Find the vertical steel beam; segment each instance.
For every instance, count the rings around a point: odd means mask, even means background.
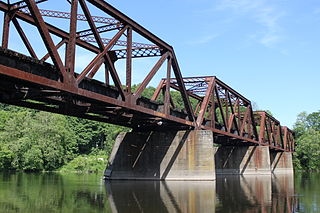
[[[130,26],[127,31],[127,49],[126,66],[126,89],[127,93],[131,95],[131,91],[132,75],[132,29]]]
[[[70,25],[70,35],[68,43],[68,47],[66,51],[66,61],[65,63],[67,71],[70,73],[70,77],[73,78],[74,78],[75,61],[76,47],[76,40],[77,20],[77,16],[78,4],[78,0],[72,0],[71,5]]]
[[[9,13],[10,12],[5,12],[4,15],[3,28],[2,43],[2,47],[4,48],[8,48],[9,33],[11,17]]]
[[[216,118],[216,109],[215,98],[215,94],[216,93],[212,92],[211,108],[210,112],[211,120],[211,127],[215,129],[215,125],[216,121],[215,122]]]
[[[251,102],[249,103],[250,111],[250,115],[252,119],[251,120],[251,124],[253,129],[253,133],[255,138],[255,140],[259,140],[258,137],[259,137],[258,134],[257,129],[257,125],[255,121],[253,112]]]
[[[265,143],[265,127],[266,119],[266,115],[263,111],[263,113],[259,113],[260,117],[260,126],[259,141],[261,143]]]
[[[167,75],[166,82],[164,102],[164,113],[166,114],[170,114],[170,87],[171,71],[171,56],[169,56],[167,60]]]
[[[105,84],[108,85],[110,84],[109,73],[109,65],[108,67],[107,63],[105,63]]]
[[[291,146],[290,145],[292,144],[289,143],[288,145],[288,139],[287,141],[288,137],[288,130],[285,126],[284,128],[284,132],[283,139],[284,137],[284,142],[283,142],[286,148],[289,144],[289,150],[291,150]]]
[[[226,131],[229,132],[229,128],[228,130],[229,124],[229,118],[228,120],[229,116],[229,100],[228,102],[229,93],[227,89],[225,89],[225,100],[224,98],[225,106],[225,110],[226,108],[225,112],[226,116],[225,115],[226,121]]]

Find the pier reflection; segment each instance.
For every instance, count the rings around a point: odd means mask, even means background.
[[[215,185],[215,181],[158,181],[109,181],[105,183],[112,212],[176,212],[180,213],[193,212],[215,212]]]
[[[296,212],[298,205],[298,201],[294,194],[294,175],[272,175],[250,176],[225,176],[219,175],[216,182],[217,188],[217,200],[216,212],[222,213],[231,212],[251,213],[255,212],[268,213],[291,213]]]
[[[295,212],[299,209],[298,202],[294,189],[294,175],[272,175],[250,176],[224,176],[218,175],[216,181],[141,181],[107,181],[106,186],[109,203],[113,212],[181,212],[185,213],[190,212],[204,212],[233,213],[237,212],[246,213],[291,213]]]

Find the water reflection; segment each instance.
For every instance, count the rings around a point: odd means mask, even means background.
[[[103,182],[97,182],[102,176],[92,175],[58,174],[46,174],[6,173],[0,175],[0,212],[30,212],[34,213],[41,212],[99,212],[103,211],[110,212],[108,202],[105,198],[106,197]]]
[[[176,212],[180,213],[191,212],[215,212],[215,181],[202,181],[198,182],[192,181],[169,181],[167,182],[163,181],[159,182],[149,181],[109,181],[105,183],[108,193],[109,202],[112,207],[113,212]]]
[[[254,176],[218,176],[217,178],[217,197],[218,201],[217,203],[216,212],[244,212],[248,213],[255,212],[269,213],[286,212],[296,212],[297,208],[297,199],[294,195],[294,175],[276,175],[268,176],[270,175]]]
[[[85,174],[50,174],[0,173],[0,212],[30,212],[34,213],[43,212],[117,212],[181,212],[185,213],[190,212],[235,212],[248,213],[255,212],[269,213],[304,212],[308,213],[319,212],[320,196],[320,173],[309,174],[305,173],[292,175],[262,176],[217,176],[217,181],[169,181],[165,182],[145,181],[102,181],[101,175]]]

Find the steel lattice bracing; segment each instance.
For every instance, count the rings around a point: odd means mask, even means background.
[[[240,145],[244,142],[268,146],[272,149],[285,151],[286,150],[294,151],[294,145],[293,132],[286,127],[281,127],[280,122],[267,113],[262,111],[252,111],[252,106],[250,101],[214,76],[208,76],[204,77],[194,77],[182,78],[186,87],[187,93],[190,98],[196,100],[197,103],[194,108],[196,123],[199,128],[213,131],[217,135],[215,142],[226,145]],[[176,79],[170,79],[170,81],[162,79],[151,100],[157,100],[162,90],[164,94],[167,86],[174,89],[179,90]],[[171,109],[175,107],[170,100],[164,101],[164,105]]]
[[[0,50],[0,102],[26,107],[126,126],[139,130],[204,129],[210,130],[215,134],[217,143],[228,145],[245,145],[252,144],[265,145],[280,151],[293,151],[293,133],[270,116],[261,112],[253,112],[251,102],[215,77],[201,77],[183,78],[173,48],[168,44],[104,1],[100,0],[86,0],[60,1],[67,3],[66,12],[55,11],[38,8],[48,2],[45,0],[15,1],[10,4],[0,1],[0,9],[4,14],[2,33],[2,44]],[[132,87],[133,66],[134,60],[150,57],[156,59],[153,66],[141,80],[139,85],[134,91]],[[30,55],[7,49],[11,42],[16,42],[10,37],[11,28],[15,29]],[[143,92],[150,82],[160,71],[163,77],[151,100],[142,96]],[[80,70],[76,69],[79,59],[77,53],[79,47],[95,56]],[[44,48],[40,49],[31,42],[32,38],[26,31],[26,24],[36,29]],[[172,100],[172,89],[178,90],[183,104],[180,110],[176,108]],[[53,23],[49,23],[47,18],[66,19],[68,30]],[[124,61],[124,68],[119,70],[116,65],[120,61]],[[94,78],[103,71],[104,80]],[[106,16],[93,16],[98,11]],[[77,14],[80,9],[83,14]]]

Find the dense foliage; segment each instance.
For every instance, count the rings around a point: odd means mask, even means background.
[[[294,161],[296,169],[311,170],[320,170],[320,111],[316,112],[309,114],[305,112],[300,113],[294,126],[294,128],[296,139],[296,149],[294,154],[295,158]]]
[[[110,152],[115,138],[118,133],[125,130],[125,128],[113,125],[71,117],[55,114],[11,106],[1,105],[0,116],[0,170],[14,170],[35,171],[48,170],[46,171],[56,170],[71,161],[74,165],[73,159],[82,159],[82,166],[83,165],[96,164],[100,166],[93,166],[93,168],[101,168],[101,162],[105,165],[105,160]],[[64,168],[73,170],[77,168],[69,167]],[[85,170],[87,166],[79,170]],[[84,155],[83,158],[78,157]]]

